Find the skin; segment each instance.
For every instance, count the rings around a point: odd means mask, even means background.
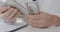
[[[40,12],[40,14],[30,15],[25,15],[24,18],[27,23],[33,27],[40,28],[44,28],[52,26],[59,26],[60,24],[60,18],[54,15],[48,14],[49,13]],[[4,6],[6,7],[2,7],[0,10],[0,18],[1,18],[8,22],[13,22],[17,20],[15,19],[19,16],[20,12],[16,9],[12,8],[9,6]]]
[[[33,27],[40,28],[46,28],[52,26],[59,26],[60,24],[60,18],[54,15],[49,14],[47,13],[41,12],[40,14],[30,15],[26,15],[24,18],[27,23]]]
[[[6,22],[13,22],[17,20],[15,19],[19,16],[20,12],[16,9],[9,7],[11,6],[6,6],[1,8],[0,9],[0,18],[4,19]]]

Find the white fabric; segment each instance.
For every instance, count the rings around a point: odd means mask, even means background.
[[[50,14],[55,15],[60,17],[60,0],[39,0],[39,7],[40,11],[42,11]],[[32,0],[16,0],[17,2],[21,4],[24,8],[28,8],[26,6],[26,2],[32,2]],[[27,10],[25,9],[26,14],[27,12]]]

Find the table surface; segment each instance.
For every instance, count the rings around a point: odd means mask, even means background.
[[[28,26],[24,28],[17,31],[15,32],[60,32],[60,26],[58,27],[50,27],[45,29],[35,28],[32,27],[28,25]],[[6,24],[2,22],[0,22],[0,32],[8,32],[4,30],[7,30],[5,29],[10,30],[7,28],[9,28],[9,26],[12,30],[14,26],[13,25],[12,28],[11,27],[11,26],[7,25],[6,27]],[[18,27],[20,26],[15,26]],[[20,21],[21,21],[21,20],[20,19]]]
[[[34,28],[30,26],[29,26],[25,27],[25,28],[15,32],[60,32],[60,27],[52,27],[44,29],[39,29],[41,28],[37,29],[39,28]]]
[[[24,28],[17,31],[15,32],[60,32],[60,27],[52,27],[44,29],[36,28],[30,27],[32,26],[28,26]],[[4,31],[4,26],[3,28],[1,24],[0,31],[1,32],[6,32],[8,31]]]

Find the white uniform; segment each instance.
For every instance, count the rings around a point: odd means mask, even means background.
[[[60,17],[60,3],[59,5],[60,1],[60,0],[38,0],[39,2],[38,3],[40,11],[42,11],[50,14],[55,15]],[[22,10],[26,10],[22,12],[26,12],[27,15],[27,10],[25,9],[24,8],[28,8],[26,6],[26,2],[32,2],[32,0],[14,0],[17,1],[20,5],[21,3],[21,6],[25,7],[23,8],[22,9]],[[12,4],[12,3],[11,2],[11,4]],[[19,9],[20,9],[20,8],[19,7]]]

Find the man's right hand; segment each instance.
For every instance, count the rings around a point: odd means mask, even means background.
[[[42,12],[42,13],[35,15],[37,14],[33,15],[27,15],[24,17],[27,23],[33,27],[42,28],[44,28],[52,26],[59,26],[60,24],[60,18],[55,15],[53,15],[46,13]]]
[[[14,22],[19,15],[21,13],[16,9],[9,7],[11,6],[6,6],[1,8],[0,9],[0,18],[4,19],[6,22]]]

